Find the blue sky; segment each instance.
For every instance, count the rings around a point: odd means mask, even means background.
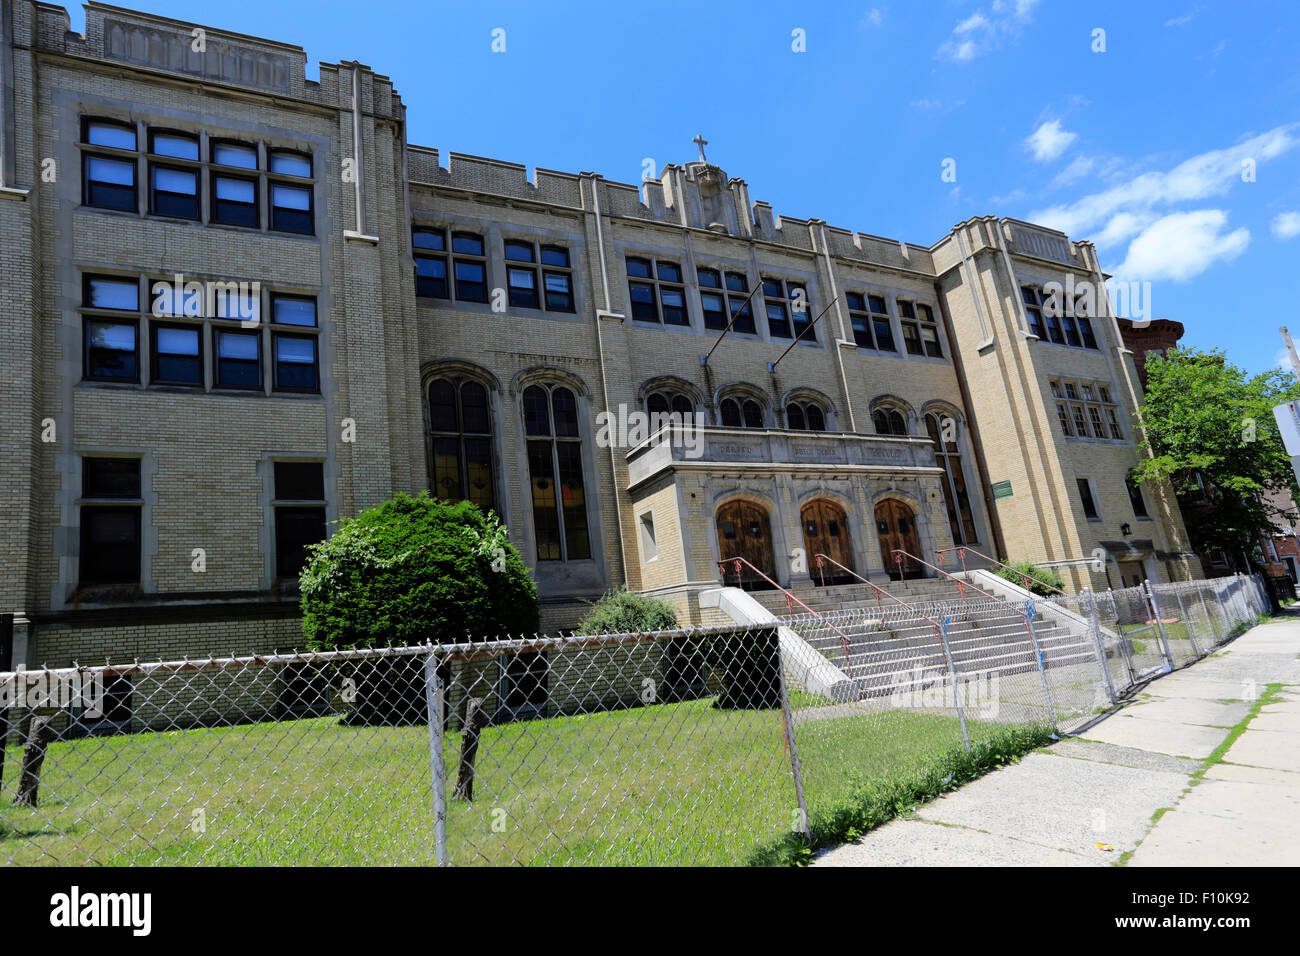
[[[928,245],[972,215],[1006,215],[1050,224],[1097,243],[1105,269],[1151,286],[1152,315],[1185,323],[1184,344],[1227,349],[1230,359],[1255,373],[1282,361],[1278,325],[1300,327],[1294,297],[1284,291],[1300,257],[1300,9],[1287,3],[1076,3],[1029,0],[835,3],[735,2],[553,3],[258,0],[119,0],[125,5],[304,46],[313,79],[319,62],[358,59],[392,77],[407,106],[413,143],[563,170],[592,170],[624,182],[637,182],[647,158],[661,166],[696,158],[692,137],[704,133],[709,159],[748,182],[752,198],[769,201],[778,215],[822,218],[837,226]],[[492,52],[492,30],[505,30],[505,53]],[[955,159],[956,182],[941,179],[943,160]],[[1104,30],[1105,52],[1094,52],[1097,28]],[[805,52],[794,52],[795,30],[803,31]],[[1254,181],[1243,181],[1243,163],[1253,164]]]

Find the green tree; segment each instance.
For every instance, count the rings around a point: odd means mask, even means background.
[[[1277,511],[1267,499],[1278,492],[1300,494],[1271,409],[1300,396],[1300,385],[1293,374],[1274,369],[1252,376],[1228,362],[1222,350],[1172,349],[1166,357],[1150,356],[1147,363],[1147,390],[1139,413],[1150,455],[1134,470],[1134,477],[1143,481],[1171,481],[1183,491],[1200,475],[1209,501],[1205,507],[1183,509],[1192,546],[1199,551],[1219,549],[1253,557],[1259,536],[1272,536],[1279,524],[1295,520],[1295,514]]]
[[[536,633],[540,617],[536,586],[498,517],[467,502],[451,503],[421,495],[414,498],[403,494],[343,522],[329,539],[312,547],[309,560],[300,577],[304,633],[312,649],[326,649],[451,642]]]

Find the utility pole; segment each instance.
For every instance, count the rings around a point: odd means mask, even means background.
[[[1300,485],[1300,404],[1294,401],[1274,407],[1273,411],[1285,449],[1290,458],[1293,470]],[[1279,330],[1286,348],[1293,371],[1300,379],[1300,357],[1285,325]]]

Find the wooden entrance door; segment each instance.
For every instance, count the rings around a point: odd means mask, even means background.
[[[893,552],[898,549],[919,557],[919,543],[914,514],[910,507],[897,499],[884,499],[875,506],[875,516],[882,555],[887,572],[892,580],[922,577],[922,565],[913,558],[903,557],[901,569]]]
[[[719,508],[716,519],[720,559],[743,558],[769,577],[775,579],[775,566],[770,521],[766,511],[758,505],[745,501],[732,501]],[[740,572],[740,586],[747,590],[771,589],[771,585],[747,566],[742,564]],[[733,563],[725,567],[724,583],[733,583],[736,573]]]
[[[848,583],[854,579],[852,575],[828,561],[823,568],[817,568],[816,555],[823,554],[850,571],[854,570],[853,554],[845,511],[833,502],[825,499],[817,499],[805,505],[801,510],[801,519],[809,567],[814,582],[820,584],[824,581],[827,585]]]

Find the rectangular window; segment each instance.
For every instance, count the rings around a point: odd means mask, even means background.
[[[276,578],[297,579],[307,561],[307,547],[326,539],[326,520],[323,465],[318,462],[281,462],[273,464],[275,531],[275,556]]]
[[[261,373],[261,333],[256,331],[249,332],[214,328],[216,365],[214,383],[217,387],[240,389],[258,389],[262,388]]]
[[[805,286],[797,282],[792,282],[765,276],[761,281],[770,335],[774,338],[799,338],[802,334],[801,341],[815,341],[816,336],[811,324],[814,317],[810,312],[811,306]]]
[[[668,261],[629,257],[625,260],[629,283],[629,297],[633,319],[648,322],[659,322],[672,325],[690,325],[685,303],[684,288],[680,264]]]
[[[925,356],[943,358],[943,352],[939,341],[937,323],[932,308],[925,304],[917,304],[919,325]]]
[[[152,155],[197,162],[199,158],[198,138],[190,134],[166,130],[151,129],[149,133],[150,151]]]
[[[83,327],[84,349],[83,374],[85,378],[106,381],[139,382],[139,285],[137,280],[112,277],[83,276],[83,311]],[[104,313],[131,313],[118,316]]]
[[[82,155],[83,204],[95,207],[133,212],[138,212],[136,185],[137,158],[134,154],[137,148],[137,135],[134,125],[112,121],[85,118],[83,122],[83,142],[88,146],[101,148],[105,151],[86,150]]]
[[[140,460],[132,458],[82,458],[82,500],[86,502],[80,506],[79,585],[138,585],[141,577],[141,495]]]
[[[312,209],[312,190],[306,187],[273,182],[269,184],[270,198],[270,230],[300,234],[312,234],[314,230],[314,219]]]
[[[220,140],[213,140],[211,144],[211,162],[216,165],[254,170],[258,169],[258,152],[255,146],[237,142]]]
[[[867,309],[866,298],[862,293],[846,293],[846,303],[849,313],[855,343],[861,348],[868,348],[872,349],[876,347],[872,329],[871,317]]]
[[[257,180],[214,173],[212,177],[212,193],[211,222],[257,229],[260,225],[257,201]]]
[[[742,273],[726,272],[724,277],[727,294],[728,309],[732,319],[731,331],[756,335],[756,328],[747,280]]]
[[[1097,510],[1093,495],[1090,481],[1086,478],[1077,478],[1077,485],[1084,511],[1086,517],[1090,519],[1099,519],[1099,514]]]
[[[529,440],[527,444],[527,450],[538,560],[562,560],[559,517],[555,492],[551,441]]]
[[[898,351],[895,343],[885,298],[878,295],[868,295],[868,302],[877,348],[881,351]]]
[[[575,312],[572,269],[568,248],[543,245],[541,249],[541,260],[543,267],[544,302],[546,310],[571,313]]]
[[[412,228],[412,243],[414,250],[416,270],[416,295],[422,297],[449,299],[447,279],[446,237],[442,229],[421,228]]]
[[[151,383],[192,386],[203,386],[201,343],[202,331],[200,326],[161,324],[151,322],[152,356]]]
[[[1058,416],[1063,433],[1067,436],[1071,436],[1072,434],[1068,415],[1064,404],[1058,403],[1056,406],[1058,412]]]
[[[272,342],[274,361],[274,371],[273,388],[278,391],[319,392],[317,362],[316,337],[273,333]]]
[[[1025,305],[1030,332],[1041,340],[1046,338],[1047,334],[1044,326],[1041,305],[1041,297],[1038,289],[1031,286],[1021,286],[1022,299]]]
[[[177,168],[154,163],[150,165],[150,212],[156,215],[197,220],[200,216],[198,174],[194,169]]]
[[[452,233],[453,271],[456,300],[460,301],[484,303],[488,302],[486,261],[482,237],[475,234],[465,233]]]
[[[1140,518],[1149,518],[1149,514],[1139,484],[1131,476],[1126,479],[1126,485],[1135,517]]]

